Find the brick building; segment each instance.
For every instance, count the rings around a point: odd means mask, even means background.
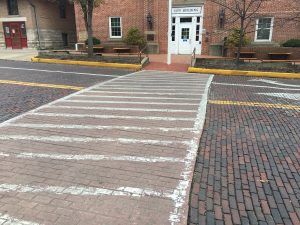
[[[94,36],[101,39],[102,43],[120,43],[131,27],[137,27],[143,32],[147,40],[149,48],[152,52],[163,53],[167,53],[168,43],[168,0],[111,0],[95,9],[93,26],[94,32]],[[191,54],[195,47],[197,54],[208,54],[215,45],[219,45],[228,34],[228,26],[220,27],[220,13],[224,9],[207,1],[201,0],[173,0],[172,15],[172,21],[171,50],[173,54]],[[299,4],[296,0],[271,0],[263,4],[259,11],[255,14],[256,18],[253,22],[253,27],[262,28],[249,34],[253,45],[270,45],[275,46],[288,39],[293,38],[300,38],[300,28],[299,22],[285,20],[282,18],[289,18],[292,14],[299,13],[300,9]],[[79,6],[75,6],[75,10],[77,31],[77,37],[80,42],[86,40],[86,34],[81,11]],[[225,9],[225,15],[228,15]],[[226,16],[224,22],[226,23]]]
[[[15,49],[26,48],[35,48],[39,47],[44,48],[58,48],[76,43],[76,32],[75,19],[74,6],[66,0],[57,1],[45,0],[0,0],[0,48],[11,48]]]

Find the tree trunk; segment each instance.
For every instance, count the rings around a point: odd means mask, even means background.
[[[87,25],[88,43],[88,56],[90,59],[93,55],[93,31],[92,26],[93,10],[94,2],[92,0],[88,0],[87,3]]]
[[[239,37],[238,47],[237,51],[236,64],[238,67],[240,63],[240,61],[241,50],[242,46],[245,32],[244,31],[244,25],[245,19],[243,18],[241,18]]]

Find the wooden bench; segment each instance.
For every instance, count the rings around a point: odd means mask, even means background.
[[[129,48],[124,48],[126,47],[122,48],[113,48],[113,50],[117,53],[118,53],[119,56],[121,53],[130,53],[131,51],[131,49]]]
[[[294,65],[296,65],[296,63],[300,63],[300,59],[296,59],[292,60],[261,60],[261,62],[270,63],[290,63]]]
[[[250,61],[249,62],[253,60],[258,60],[258,58],[240,58],[240,60],[246,61]]]
[[[252,52],[248,51],[250,52],[240,52],[240,58],[247,58],[247,59],[251,58],[255,58],[255,56],[256,52]],[[237,55],[237,52],[235,52],[235,55]]]
[[[51,50],[51,52],[58,53],[65,53],[69,54],[70,50]]]
[[[276,52],[278,53],[268,53],[270,60],[287,60],[288,58],[292,53],[280,53]]]
[[[94,46],[93,48],[93,52],[96,53],[102,53],[104,49],[104,47],[100,46]]]

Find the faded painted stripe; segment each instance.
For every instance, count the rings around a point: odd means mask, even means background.
[[[183,162],[183,159],[171,157],[159,157],[151,156],[147,157],[131,156],[112,156],[106,155],[84,154],[78,155],[66,154],[59,154],[53,153],[49,154],[43,153],[34,153],[30,152],[15,154],[17,153],[9,154],[2,152],[0,152],[0,157],[13,157],[17,158],[30,159],[42,158],[49,159],[62,160],[81,161],[87,160],[96,161],[121,161],[142,162],[149,163],[166,162],[170,162],[174,163]]]
[[[139,139],[117,138],[102,138],[80,137],[76,137],[54,136],[43,136],[23,135],[0,135],[0,140],[23,140],[36,141],[63,142],[80,142],[84,143],[93,142],[118,142],[124,144],[138,144],[161,145],[166,146],[170,145],[177,144],[189,145],[189,142],[185,141],[180,141],[158,140],[147,140]]]
[[[87,125],[80,125],[60,124],[40,124],[15,123],[11,124],[7,124],[7,126],[17,127],[32,128],[44,128],[65,129],[87,129],[108,130],[114,129],[123,130],[127,130],[148,131],[158,131],[167,132],[174,131],[178,132],[187,131],[194,131],[194,129],[192,128],[183,128],[175,127],[170,128],[164,127],[152,127],[154,128],[146,127],[125,126],[107,126]]]
[[[249,81],[254,81],[267,83],[276,85],[281,86],[291,87],[295,87],[300,88],[300,85],[296,85],[283,83],[278,81],[273,80],[261,79],[253,79]]]
[[[258,102],[248,102],[232,101],[214,100],[210,100],[208,101],[210,104],[223,105],[231,105],[244,106],[257,107],[274,108],[283,109],[300,110],[300,106],[294,105],[289,105],[277,104]]]
[[[107,96],[99,95],[90,95],[82,94],[80,95],[75,96],[78,97],[90,97],[107,98],[121,98],[128,99],[126,98],[135,99],[147,99],[164,100],[192,100],[199,101],[199,98],[182,98],[162,97],[145,97],[129,96],[115,96],[111,95]]]
[[[255,93],[259,95],[273,96],[271,97],[284,98],[289,99],[297,101],[300,101],[300,94],[284,93],[273,93],[267,92],[269,93]]]
[[[42,83],[38,83],[24,82],[12,80],[0,80],[0,84],[9,84],[16,85],[27,86],[40,87],[53,88],[62,89],[79,90],[83,89],[83,87],[72,86],[64,85],[48,84]]]
[[[51,193],[60,195],[65,194],[71,195],[86,196],[104,196],[102,195],[111,196],[125,196],[138,198],[147,196],[163,198],[170,198],[170,192],[166,192],[156,191],[152,189],[147,188],[145,189],[133,187],[119,187],[115,189],[99,188],[92,187],[74,186],[65,187],[61,186],[38,186],[32,185],[10,184],[5,183],[0,185],[0,192],[7,192],[30,193]]]
[[[0,67],[2,69],[18,70],[25,71],[34,71],[50,73],[57,73],[77,75],[87,75],[94,76],[115,77],[120,77],[119,75],[115,75],[101,74],[88,73],[84,73],[68,71],[51,70],[32,69],[28,68],[23,68],[7,67]]]
[[[64,117],[83,118],[92,118],[111,119],[126,119],[145,120],[165,121],[193,121],[196,119],[194,118],[167,117],[161,117],[141,116],[125,116],[107,115],[87,114],[78,114],[60,113],[29,113],[28,115],[44,116],[51,117]]]
[[[5,214],[0,213],[0,224],[3,225],[38,225],[40,224],[33,222],[19,219],[9,216],[11,215]]]
[[[231,86],[246,87],[262,88],[274,89],[279,90],[284,90],[299,91],[300,89],[298,88],[283,88],[277,87],[265,86],[253,85],[241,84],[237,84],[223,83],[213,82],[213,84],[221,85],[226,86]]]
[[[101,90],[103,91],[97,90],[99,91],[93,90],[88,90],[90,91],[85,91],[85,93],[106,93],[113,94],[111,93],[120,94],[130,94],[147,95],[174,95],[179,96],[177,95],[188,96],[200,96],[203,94],[197,94],[193,93],[193,94],[185,92],[167,93],[169,92],[141,92],[123,91],[113,91]]]
[[[106,101],[88,100],[73,100],[67,99],[60,102],[72,102],[93,103],[97,103],[114,104],[134,104],[151,105],[175,105],[182,106],[180,105],[187,106],[198,106],[198,104],[196,103],[173,103],[167,102],[169,103],[155,102],[147,102],[129,101]],[[76,96],[73,97],[76,98]]]
[[[104,107],[97,107],[79,106],[65,106],[51,105],[53,106],[43,107],[46,108],[54,108],[73,109],[79,109],[96,110],[100,110],[119,111],[133,111],[152,112],[168,112],[172,113],[183,112],[196,112],[196,110],[185,110],[167,109],[159,109],[141,108],[122,108]]]
[[[197,154],[199,143],[200,138],[204,124],[206,112],[207,102],[209,89],[214,76],[210,76],[210,77],[207,81],[206,88],[205,86],[204,94],[200,102],[196,119],[194,125],[194,129],[198,131],[198,132],[195,136],[190,142],[187,149],[187,153],[184,159],[184,168],[180,175],[182,179],[180,179],[171,197],[174,202],[174,209],[170,213],[169,220],[171,223],[171,225],[175,225],[179,223],[183,214],[185,210],[188,210],[188,205],[184,206],[189,194],[189,190],[193,174],[194,165]]]

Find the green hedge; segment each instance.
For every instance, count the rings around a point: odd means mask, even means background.
[[[300,47],[300,39],[291,39],[282,44],[283,47]]]
[[[97,45],[101,44],[101,41],[95,37],[93,37],[93,45]],[[88,45],[88,38],[85,42],[86,45]]]

